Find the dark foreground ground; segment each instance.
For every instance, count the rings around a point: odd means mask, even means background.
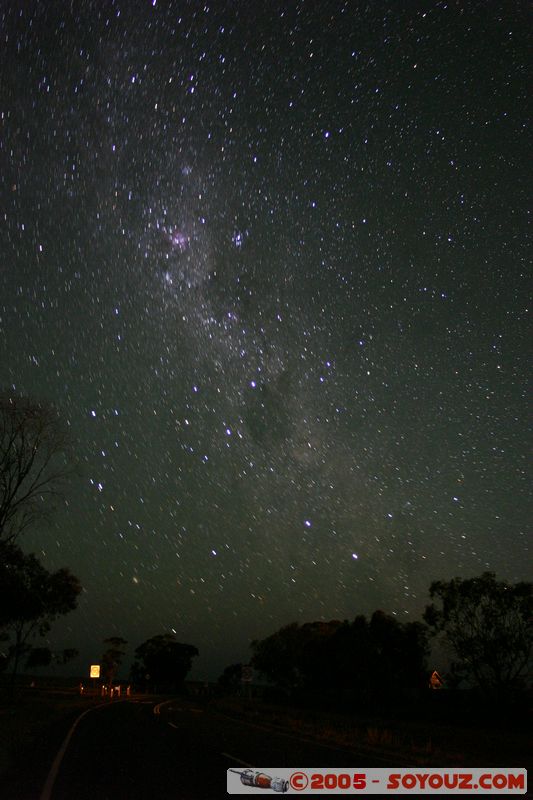
[[[0,797],[4,800],[126,800],[172,798],[198,800],[226,797],[226,770],[230,767],[398,767],[422,765],[465,767],[469,766],[528,767],[533,749],[529,731],[506,726],[440,725],[430,721],[393,723],[369,719],[355,720],[340,716],[288,710],[239,699],[220,701],[199,697],[169,697],[134,696],[127,700],[105,700],[64,692],[26,690],[15,705],[0,705]],[[74,719],[89,709],[75,729],[54,780],[50,782],[50,768]]]

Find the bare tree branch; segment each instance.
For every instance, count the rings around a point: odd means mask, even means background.
[[[47,404],[38,403],[27,398],[3,392],[0,396],[0,541],[15,541],[31,524],[49,513],[51,506],[44,503],[45,498],[58,497],[65,480],[71,471],[67,457],[69,441],[54,408]]]

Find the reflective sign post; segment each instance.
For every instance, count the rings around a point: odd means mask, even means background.
[[[97,695],[97,681],[100,677],[100,664],[91,664],[90,667],[90,678],[93,679],[93,686],[94,694]]]

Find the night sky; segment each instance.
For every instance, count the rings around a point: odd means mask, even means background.
[[[532,183],[530,12],[522,2],[299,0],[210,1],[106,0],[7,1],[0,10],[0,385],[56,404],[72,438],[79,467],[50,526],[42,524],[20,541],[51,569],[68,565],[85,587],[78,610],[54,625],[51,646],[79,648],[78,672],[101,655],[103,637],[121,635],[134,647],[150,636],[168,631],[200,648],[194,676],[216,678],[226,664],[249,659],[249,643],[292,621],[346,619],[381,608],[404,621],[420,618],[431,581],[493,570],[503,580],[532,580],[533,570],[528,529],[526,372],[529,193]]]

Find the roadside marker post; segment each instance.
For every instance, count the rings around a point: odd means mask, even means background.
[[[90,677],[93,681],[93,691],[96,696],[97,694],[97,681],[100,677],[100,664],[91,664],[90,667]]]

